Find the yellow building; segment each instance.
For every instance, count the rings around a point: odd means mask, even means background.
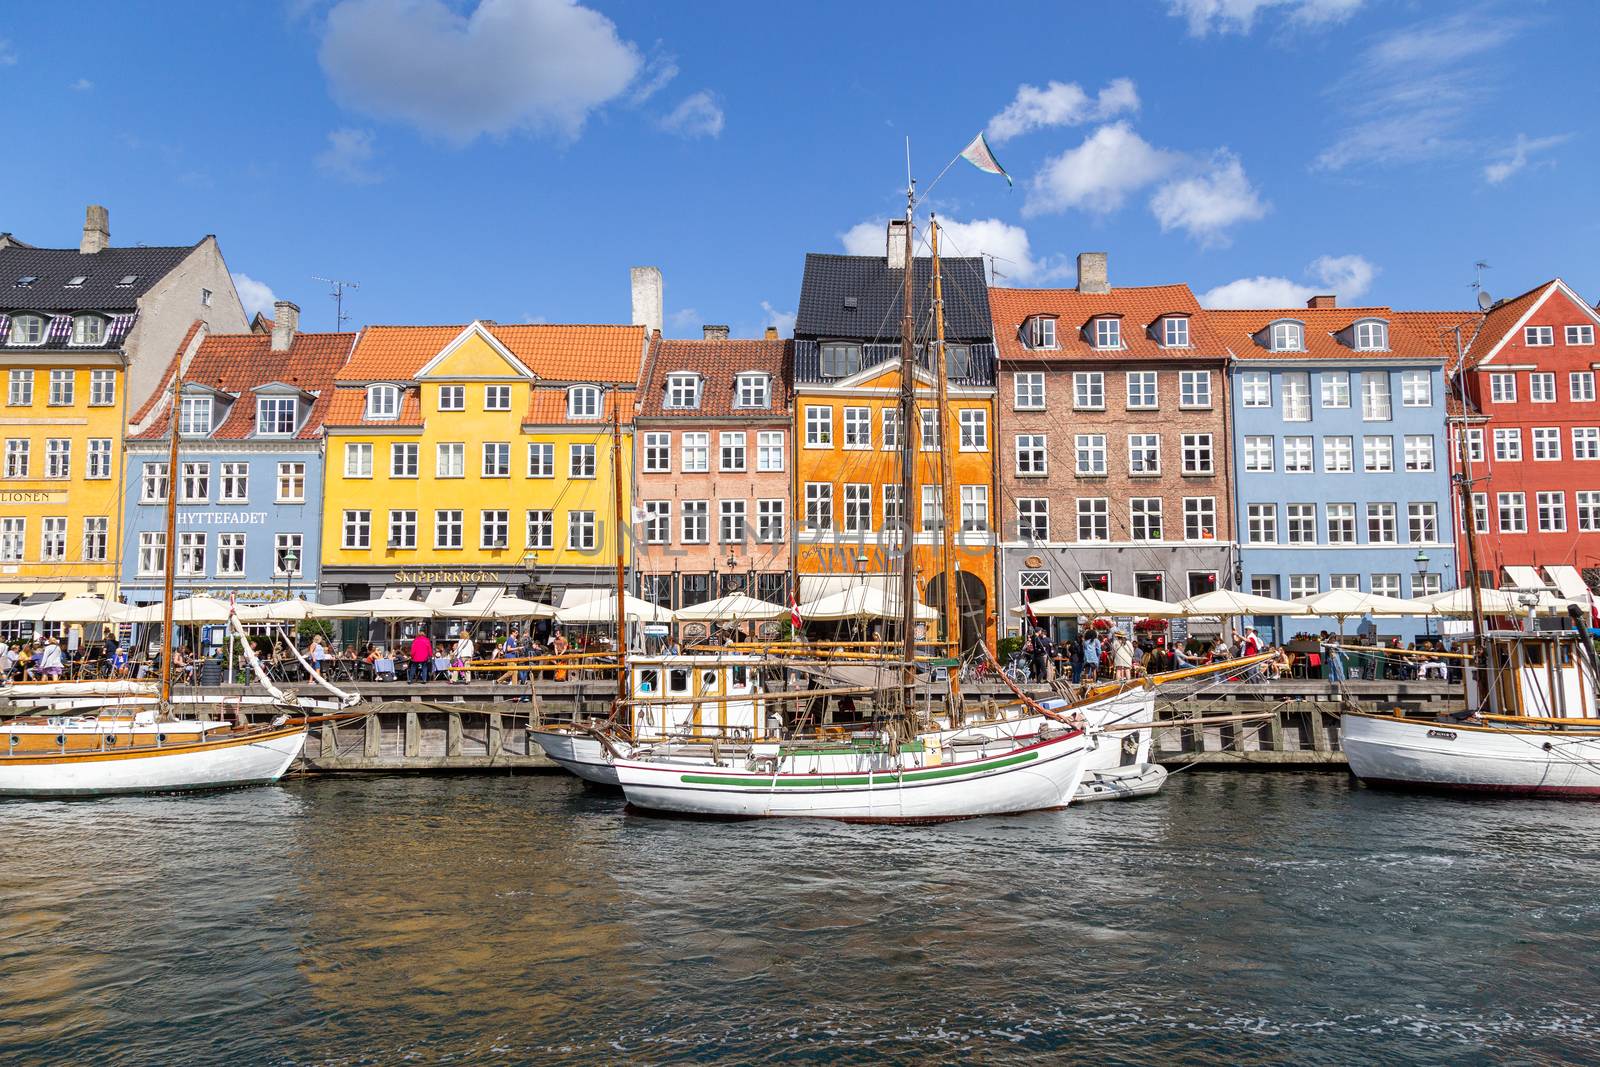
[[[640,326],[501,325],[476,321],[464,327],[375,326],[363,330],[348,364],[340,371],[326,423],[322,553],[323,600],[351,600],[380,596],[385,589],[426,587],[446,595],[482,587],[557,603],[566,589],[611,587],[616,562],[611,416],[622,406],[623,521],[631,514],[632,422],[636,386],[646,349],[646,331]]]

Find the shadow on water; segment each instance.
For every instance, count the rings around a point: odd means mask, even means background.
[[[1373,792],[1331,775],[1190,773],[1152,800],[923,828],[687,821],[627,815],[620,797],[560,777],[336,778],[215,796],[4,804],[10,831],[0,879],[0,1058],[17,1063],[352,1063],[599,1060],[765,1062],[1057,1060],[1064,1054],[1127,1062],[1594,1060],[1600,1053],[1596,984],[1600,806],[1530,802],[1477,802]]]

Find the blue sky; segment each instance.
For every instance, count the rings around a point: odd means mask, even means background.
[[[0,171],[0,227],[36,244],[75,244],[85,202],[109,205],[114,243],[183,243],[214,232],[249,298],[295,298],[308,328],[332,328],[333,307],[316,275],[359,280],[348,306],[354,322],[627,321],[629,265],[655,263],[665,270],[668,333],[688,337],[709,321],[748,335],[794,311],[804,252],[881,248],[881,221],[903,204],[905,137],[923,187],[981,129],[1018,186],[958,164],[931,197],[959,252],[996,254],[1010,284],[1072,284],[1075,252],[1108,250],[1112,285],[1185,281],[1217,303],[1277,303],[1318,290],[1401,307],[1467,307],[1475,260],[1489,261],[1485,287],[1509,296],[1556,274],[1600,300],[1600,214],[1594,203],[1600,85],[1594,58],[1600,11],[1596,3],[1412,3],[1395,0],[1138,0],[1109,4],[794,4],[533,0],[360,0],[185,4],[155,7],[118,3],[11,6],[0,12],[0,91],[13,103],[7,163]]]

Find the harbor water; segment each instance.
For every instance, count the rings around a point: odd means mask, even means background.
[[[1334,774],[1181,773],[1153,800],[919,828],[684,821],[626,813],[620,798],[556,775],[318,779],[223,795],[0,805],[7,820],[0,884],[0,1061],[18,1064],[342,1064],[545,1062],[1057,1062],[1065,1057],[1139,1063],[1595,1061],[1600,1054],[1600,804],[1450,800],[1373,791]]]

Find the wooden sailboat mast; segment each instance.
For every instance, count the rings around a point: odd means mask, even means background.
[[[930,215],[930,241],[932,257],[932,303],[934,323],[934,350],[933,371],[936,382],[938,409],[941,426],[940,442],[942,555],[944,594],[944,637],[948,656],[959,656],[961,637],[955,549],[955,527],[960,518],[959,502],[954,501],[952,457],[960,446],[960,427],[949,406],[941,272],[938,241],[939,231],[936,219]],[[952,696],[959,695],[958,671],[949,671]]]
[[[902,533],[900,604],[903,665],[902,674],[905,714],[910,715],[914,706],[916,641],[915,618],[916,590],[914,556],[916,521],[911,517],[920,515],[920,504],[915,500],[917,485],[915,462],[918,446],[912,443],[920,436],[920,426],[916,421],[914,322],[913,306],[914,288],[914,258],[913,229],[914,183],[908,186],[905,223],[902,302],[900,387],[901,519]]]
[[[166,528],[165,537],[162,640],[160,698],[161,706],[169,705],[171,701],[175,570],[177,548],[175,535],[178,480],[179,433],[181,418],[181,367],[175,367],[174,371],[169,426],[169,439],[166,505],[165,518]]]
[[[1467,428],[1465,424],[1467,397],[1463,380],[1464,360],[1460,325],[1454,328],[1457,360],[1456,368],[1458,393],[1462,403],[1463,425],[1453,444],[1457,451],[1461,466],[1455,478],[1463,522],[1469,570],[1469,593],[1480,664],[1487,671],[1490,667],[1487,644],[1487,632],[1481,593],[1475,532],[1476,514],[1472,498],[1473,481],[1470,449],[1465,445]],[[1492,675],[1484,672],[1481,676],[1480,697],[1487,697]],[[1463,672],[1463,687],[1470,695],[1470,687],[1466,686],[1467,676],[1473,668],[1470,664]],[[1469,706],[1468,711],[1479,710]]]
[[[626,593],[624,547],[624,500],[622,482],[621,417],[621,393],[614,391],[612,396],[613,406],[612,435],[612,464],[615,518],[613,535],[615,544],[615,594],[617,657],[617,699],[624,702],[629,696],[626,647],[627,625],[625,601]]]

